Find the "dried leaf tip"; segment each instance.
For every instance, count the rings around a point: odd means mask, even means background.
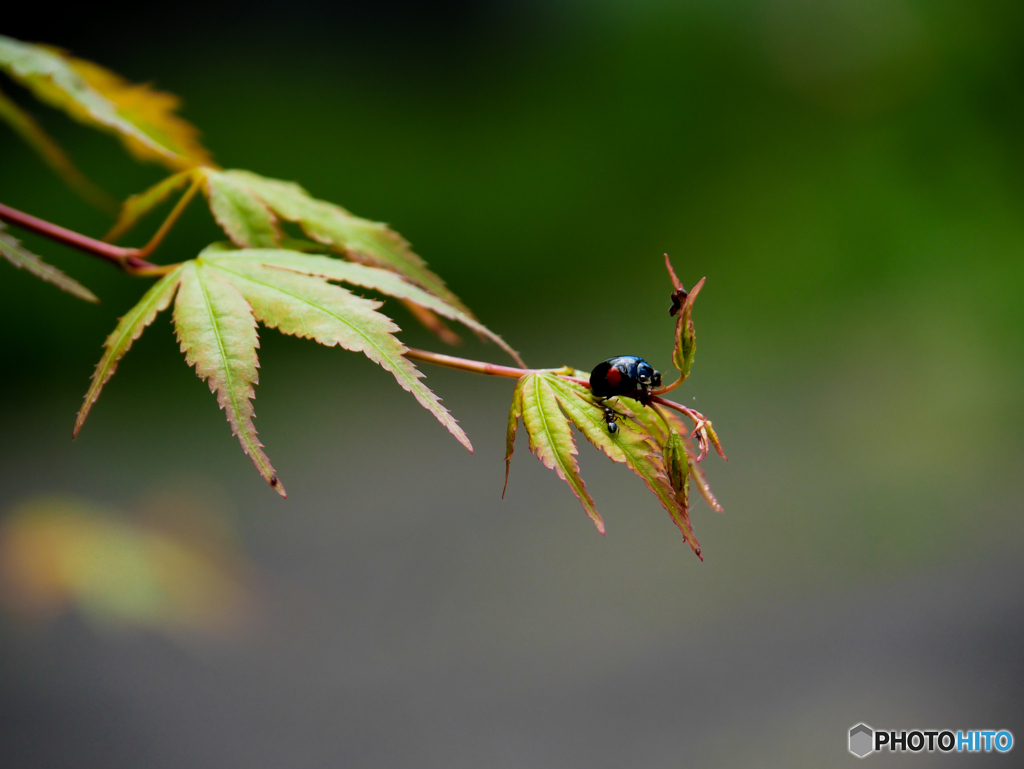
[[[706,278],[703,278],[695,284],[689,292],[685,290],[682,283],[676,274],[667,254],[665,254],[665,261],[674,289],[670,295],[670,299],[672,303],[669,309],[669,314],[672,318],[681,312],[687,305],[691,306],[697,295],[703,286]]]
[[[675,290],[682,290],[683,286],[676,274],[670,260],[669,256],[666,252],[664,255],[666,266]]]

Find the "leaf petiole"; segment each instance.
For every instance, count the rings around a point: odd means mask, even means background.
[[[571,375],[572,368],[567,366],[549,369],[539,369],[519,368],[506,366],[468,359],[412,348],[408,348],[404,355],[411,359],[458,370],[474,373],[518,379],[531,374],[552,373],[563,379],[568,380],[589,388],[589,380]]]
[[[163,266],[150,263],[140,256],[140,250],[113,245],[56,225],[0,203],[0,220],[4,221],[92,255],[114,264],[129,274],[141,276],[154,276],[168,274],[176,265]]]
[[[538,372],[539,370],[512,367],[472,360],[413,348],[409,348],[404,354],[407,358],[458,370],[487,375],[500,376],[518,379],[529,374]]]
[[[708,419],[700,413],[676,402],[661,398],[652,394],[651,401],[651,405],[660,404],[684,414],[693,421],[696,429],[702,425],[708,423]]]
[[[136,256],[143,259],[151,254],[159,245],[178,219],[202,185],[202,174],[196,174],[191,185],[182,196],[154,235],[144,247],[136,250]]]
[[[653,397],[649,400],[648,404],[661,421],[665,428],[667,433],[671,433],[672,426],[667,416],[655,401]]]
[[[677,380],[666,386],[659,388],[650,390],[649,393],[652,396],[657,396],[665,394],[679,387],[684,382],[687,377],[681,375]]]

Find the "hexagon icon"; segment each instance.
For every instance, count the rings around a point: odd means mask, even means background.
[[[863,758],[873,752],[873,730],[862,722],[849,730],[849,751],[859,758]]]

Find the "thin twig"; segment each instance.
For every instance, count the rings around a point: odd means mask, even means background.
[[[138,251],[137,256],[141,258],[147,257],[156,249],[173,226],[201,186],[202,177],[197,175],[188,189],[182,196],[157,231],[146,245]]]
[[[649,398],[653,403],[657,403],[673,409],[682,413],[688,417],[694,422],[695,426],[707,422],[706,418],[701,414],[681,404],[653,395]]]
[[[124,260],[137,254],[137,250],[112,245],[64,228],[15,209],[0,203],[0,219],[53,240],[78,249],[119,265]]]
[[[122,247],[100,241],[20,211],[0,203],[0,220],[4,221],[84,252],[114,264],[129,274],[143,276],[153,276],[166,274],[174,265],[162,266],[146,261],[142,250]]]
[[[413,348],[409,348],[405,354],[407,358],[467,372],[518,379],[529,374],[546,373],[553,373],[562,378],[589,388],[590,384],[588,380],[564,372],[572,370],[568,367],[549,369],[539,369],[517,368],[457,357]]]
[[[689,417],[694,423],[694,428],[689,437],[696,438],[699,448],[699,454],[696,461],[701,462],[707,456],[710,443],[714,443],[717,452],[725,459],[725,456],[716,437],[714,441],[710,441],[709,430],[711,422],[701,413],[674,402],[657,397],[653,397],[650,402],[653,407],[656,402],[678,411]]]
[[[659,407],[654,398],[651,398],[648,404],[663,423],[667,432],[671,433],[672,429],[672,426],[667,416],[661,408]]]
[[[539,370],[516,368],[483,362],[411,348],[405,353],[405,357],[446,367],[480,374],[500,376],[518,379],[528,374],[537,372]]]

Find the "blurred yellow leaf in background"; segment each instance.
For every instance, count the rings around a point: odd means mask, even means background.
[[[89,620],[105,626],[128,626],[166,632],[224,636],[239,628],[249,613],[250,603],[245,566],[221,538],[196,539],[151,520],[137,519],[72,498],[33,498],[15,508],[0,526],[0,598],[14,613],[31,618],[48,618],[74,609]],[[182,510],[187,517],[189,500],[181,497],[164,508]]]

